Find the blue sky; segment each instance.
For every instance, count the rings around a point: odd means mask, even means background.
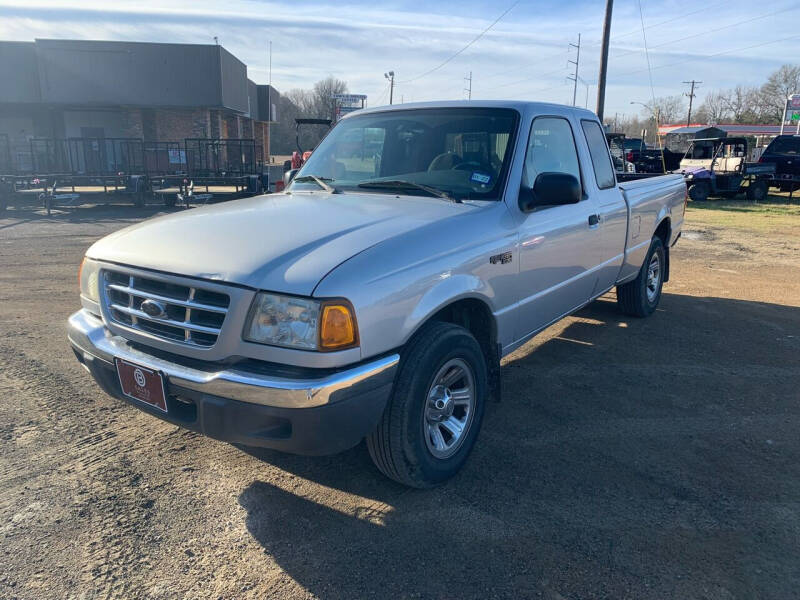
[[[424,77],[417,77],[443,62],[493,22],[513,1],[364,2],[348,4],[296,1],[274,3],[245,0],[212,1],[208,0],[150,2],[129,0],[66,2],[50,0],[0,0],[0,39],[68,38],[203,43],[213,43],[213,37],[248,65],[249,77],[260,84],[268,81],[268,40],[273,42],[273,84],[280,91],[309,86],[329,74],[348,81],[351,92],[368,94],[370,106],[389,102],[384,71],[396,71],[395,102],[464,98],[465,74],[473,73],[473,98],[510,98],[572,103],[572,84],[565,79],[573,67],[567,63],[576,53],[567,46],[582,34],[580,76],[589,86],[589,107],[594,108],[604,0],[521,1],[477,42],[445,66]],[[655,96],[685,92],[684,80],[702,80],[699,98],[712,89],[761,84],[769,73],[784,63],[800,63],[800,1],[782,0],[762,5],[749,1],[641,0]],[[639,112],[629,101],[647,101],[651,95],[638,0],[616,0],[613,20],[606,114]],[[578,83],[578,105],[586,102],[586,85]]]

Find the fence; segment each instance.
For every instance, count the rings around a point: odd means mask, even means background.
[[[34,138],[30,140],[31,156],[31,169],[33,173],[64,173],[76,175],[110,175],[139,173],[144,172],[143,141],[135,138],[70,138],[64,139]]]
[[[187,164],[185,147],[179,142],[144,142],[143,146],[144,160],[144,168],[145,174],[152,176],[181,175],[187,174],[188,168]]]
[[[12,152],[7,134],[0,134],[0,174],[97,176],[137,175],[158,176],[186,175],[197,177],[218,177],[260,174],[264,167],[263,148],[252,139],[227,139],[193,138],[178,142],[148,142],[135,138],[31,138],[26,149],[17,148]]]
[[[185,140],[185,152],[188,171],[191,175],[203,177],[238,176],[258,173],[258,166],[255,139],[224,139],[202,138],[190,138]]]

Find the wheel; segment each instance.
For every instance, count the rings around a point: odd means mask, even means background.
[[[177,199],[175,195],[169,194],[164,194],[164,203],[165,207],[171,208],[176,206],[176,203]]]
[[[768,187],[766,182],[762,180],[753,181],[748,187],[746,195],[748,199],[757,202],[765,200],[768,193]]]
[[[690,198],[694,201],[703,201],[707,200],[710,192],[709,186],[705,183],[693,183],[689,188],[688,193]]]
[[[136,208],[144,208],[146,204],[145,198],[144,194],[139,192],[135,194],[134,199],[134,204]]]
[[[636,279],[627,283],[617,286],[617,302],[623,312],[629,315],[639,317],[646,317],[654,312],[660,300],[665,272],[665,252],[662,240],[658,237],[654,237],[643,265]]]
[[[390,478],[411,487],[424,488],[435,486],[455,475],[463,465],[474,445],[481,426],[488,389],[486,359],[477,341],[466,329],[450,323],[434,322],[425,326],[412,338],[402,356],[400,367],[389,402],[377,427],[367,438],[367,446],[373,461],[380,471]]]

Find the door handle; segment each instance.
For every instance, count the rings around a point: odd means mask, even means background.
[[[599,225],[600,219],[600,215],[598,214],[593,214],[588,217],[588,221],[589,227],[596,227]]]

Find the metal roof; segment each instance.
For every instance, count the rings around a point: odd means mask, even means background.
[[[731,134],[747,136],[770,135],[778,135],[780,132],[780,125],[731,124],[719,124],[709,125],[693,124],[689,126],[679,125],[661,125],[658,132],[663,135],[672,133],[679,134],[685,134],[696,133],[704,129],[713,128],[719,129]],[[795,126],[786,126],[784,131],[791,130]]]

